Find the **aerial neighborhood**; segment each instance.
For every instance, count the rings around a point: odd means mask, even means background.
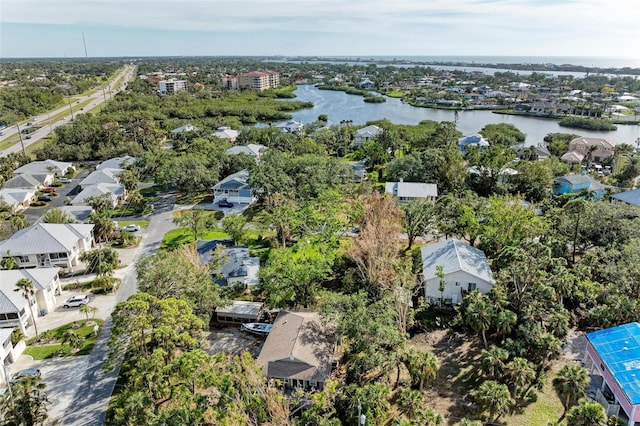
[[[486,75],[481,69],[315,61],[176,57],[91,62],[90,68],[75,60],[0,68],[0,123],[16,131],[1,138],[0,175],[0,402],[0,423],[13,424],[446,425],[640,425],[640,156],[640,81],[625,74],[554,75],[537,69],[522,74],[509,69]],[[451,119],[394,120],[375,114],[392,104],[421,114],[442,113]],[[82,103],[86,92],[107,86],[120,88],[97,111]],[[44,98],[38,108],[18,102],[13,93],[23,85]],[[64,84],[55,75],[64,75],[73,97],[48,99],[38,93]],[[39,422],[24,423],[14,409],[16,403],[38,413]],[[49,136],[27,142],[18,127],[47,131]],[[64,111],[55,130],[46,118],[63,99]],[[538,133],[520,130],[517,123],[531,123]],[[88,378],[93,370],[105,372],[98,381]],[[12,124],[9,109],[22,111]],[[95,83],[89,89],[79,84],[88,78]],[[582,422],[587,413],[598,419],[592,423]]]

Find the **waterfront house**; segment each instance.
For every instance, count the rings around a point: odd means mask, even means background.
[[[363,79],[359,84],[359,88],[362,89],[372,89],[375,87],[375,83],[372,81],[368,79]]]
[[[80,255],[93,247],[93,224],[57,224],[39,223],[20,230],[6,240],[0,242],[0,258],[14,258],[18,268],[39,268],[62,267],[70,271],[77,265]]]
[[[239,74],[237,77],[237,85],[239,89],[251,89],[261,91],[279,87],[280,75],[278,72],[270,70],[262,70],[260,71],[255,71]]]
[[[302,131],[304,126],[302,123],[292,120],[286,122],[275,124],[274,126],[280,129],[281,129],[282,132],[287,133],[298,133]]]
[[[451,239],[421,247],[424,293],[425,299],[430,302],[435,303],[442,299],[445,303],[455,304],[460,303],[466,294],[471,291],[477,290],[484,294],[488,293],[493,287],[495,283],[490,266],[484,252],[457,239]],[[442,266],[444,274],[444,291],[440,292],[440,278],[436,277],[437,266]]]
[[[15,175],[24,174],[47,174],[52,173],[57,177],[63,176],[70,172],[75,170],[72,163],[62,162],[51,160],[45,160],[41,161],[35,161],[22,166],[15,170],[13,174]]]
[[[248,185],[249,171],[245,169],[226,177],[213,187],[214,195],[214,202],[225,199],[231,203],[248,204],[252,204],[255,200],[252,188]]]
[[[587,345],[584,358],[584,364],[592,376],[592,380],[597,378],[600,386],[587,391],[588,396],[603,405],[608,416],[618,416],[625,425],[632,426],[640,424],[640,323],[634,322],[592,332],[586,334]]]
[[[593,162],[599,163],[610,157],[614,154],[615,144],[605,139],[599,138],[592,138],[580,137],[570,141],[568,151],[561,158],[561,160],[570,163],[579,163],[586,159]]]
[[[360,146],[364,143],[368,141],[373,140],[383,134],[384,130],[376,125],[370,125],[355,131],[354,136],[354,146]]]
[[[400,202],[404,203],[415,200],[435,201],[438,195],[437,186],[436,184],[431,184],[416,182],[404,182],[402,179],[398,182],[385,182],[385,192],[397,197]]]
[[[458,144],[461,151],[464,155],[467,151],[467,147],[472,146],[477,146],[481,149],[484,147],[489,147],[490,145],[489,141],[479,134],[475,134],[471,135],[458,139]]]
[[[26,333],[26,328],[36,319],[31,317],[28,302],[17,289],[16,284],[20,279],[26,279],[33,283],[35,294],[31,301],[33,313],[37,316],[51,312],[55,309],[56,301],[56,296],[61,294],[61,286],[59,278],[59,268],[16,269],[12,270],[0,270],[0,328],[9,327],[17,327]]]
[[[280,380],[285,388],[294,389],[298,388],[322,390],[331,373],[334,362],[335,346],[331,338],[331,327],[323,324],[318,314],[314,312],[294,312],[282,310],[278,315],[256,361],[257,365],[261,366],[266,378]]]
[[[586,191],[592,193],[592,197],[596,199],[603,196],[607,187],[585,173],[586,174],[560,176],[554,179],[553,190],[554,195],[560,195],[572,193],[577,194]]]

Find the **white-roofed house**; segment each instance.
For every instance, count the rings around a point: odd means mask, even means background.
[[[42,313],[51,313],[55,308],[56,298],[61,292],[61,286],[59,278],[59,268],[36,268],[32,269],[0,270],[0,327],[18,327],[26,334],[26,326],[32,322],[31,315],[27,301],[17,289],[16,284],[20,279],[27,279],[33,283],[35,295],[31,302],[35,317]]]
[[[118,177],[121,174],[126,170],[118,168],[103,168],[101,169],[97,169],[91,173],[78,184],[83,189],[91,185],[102,184],[120,184]]]
[[[254,157],[258,160],[262,154],[263,151],[267,149],[267,147],[263,145],[257,144],[250,144],[246,145],[240,145],[229,148],[226,152],[229,155],[245,154]]]
[[[375,125],[371,125],[364,127],[355,131],[354,136],[354,146],[360,146],[364,143],[368,141],[373,140],[382,134],[385,130]]]
[[[285,133],[297,133],[302,131],[304,127],[302,123],[292,120],[286,122],[275,124],[274,127],[276,127],[280,129]]]
[[[171,131],[172,134],[179,134],[187,132],[191,132],[199,130],[198,128],[197,128],[191,124],[187,124],[172,130]]]
[[[415,182],[405,182],[401,180],[398,182],[386,182],[385,187],[385,192],[397,197],[402,204],[413,200],[418,200],[435,201],[438,195],[437,186],[436,184],[431,184]]]
[[[217,128],[214,134],[217,138],[228,140],[230,142],[235,142],[235,141],[239,135],[239,132],[228,127],[224,126]]]
[[[112,158],[104,161],[96,167],[97,170],[104,169],[121,169],[130,165],[134,164],[137,160],[137,158],[128,155],[124,155],[126,156]]]
[[[458,144],[460,149],[462,153],[467,153],[467,147],[472,146],[477,146],[481,148],[484,147],[489,147],[490,145],[489,141],[479,134],[475,134],[466,136],[459,139]]]
[[[0,243],[0,258],[14,258],[19,268],[47,268],[56,266],[66,268],[70,271],[77,265],[80,254],[93,248],[93,224],[57,224],[39,223],[20,230],[8,239]]]
[[[81,223],[88,223],[89,217],[93,212],[93,207],[81,205],[83,206],[64,205],[57,208],[65,213],[72,219],[76,222]]]
[[[5,202],[10,209],[11,213],[15,213],[25,209],[25,208],[29,207],[30,203],[35,199],[36,191],[32,189],[17,188],[13,189],[5,188],[0,190],[0,203]]]
[[[112,206],[115,208],[122,202],[125,196],[125,186],[118,184],[99,183],[94,185],[90,185],[81,190],[71,201],[71,205],[78,206],[85,205],[89,205],[89,199],[93,197],[99,197],[104,195],[108,195],[112,202]]]
[[[249,176],[249,171],[245,169],[226,177],[213,187],[214,193],[214,202],[225,199],[229,202],[243,204],[252,204],[255,200],[252,189],[247,183]]]
[[[435,303],[443,299],[445,303],[455,304],[460,303],[465,295],[470,291],[477,290],[484,294],[488,293],[493,287],[495,283],[487,258],[482,251],[456,239],[451,239],[423,246],[421,250],[422,259],[425,300]],[[446,284],[442,293],[439,291],[441,279],[436,276],[437,267],[442,265]]]
[[[43,174],[52,173],[56,176],[63,176],[69,172],[75,170],[74,166],[70,163],[51,160],[45,160],[43,161],[35,161],[22,166],[15,170],[13,174],[15,175],[27,173],[28,174]]]

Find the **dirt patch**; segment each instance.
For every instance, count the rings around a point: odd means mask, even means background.
[[[205,338],[208,342],[206,350],[209,354],[214,355],[218,353],[225,353],[231,355],[238,355],[246,351],[250,352],[253,357],[257,358],[264,343],[264,339],[241,331],[239,327],[226,327],[221,329],[212,331],[205,334]]]
[[[481,349],[475,336],[448,330],[436,330],[415,335],[411,340],[412,344],[421,349],[434,353],[440,362],[441,366],[434,383],[425,392],[430,407],[440,414],[444,416],[448,425],[457,424],[462,417],[471,417],[476,413],[476,408],[470,396],[470,391],[477,386],[478,378],[472,373],[473,365],[479,358]]]

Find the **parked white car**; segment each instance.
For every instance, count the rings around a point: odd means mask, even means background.
[[[86,295],[75,295],[65,301],[63,305],[64,308],[77,307],[88,304],[89,302],[89,297]]]
[[[140,230],[141,229],[139,225],[133,224],[129,224],[124,227],[123,230],[129,232],[135,232]]]

